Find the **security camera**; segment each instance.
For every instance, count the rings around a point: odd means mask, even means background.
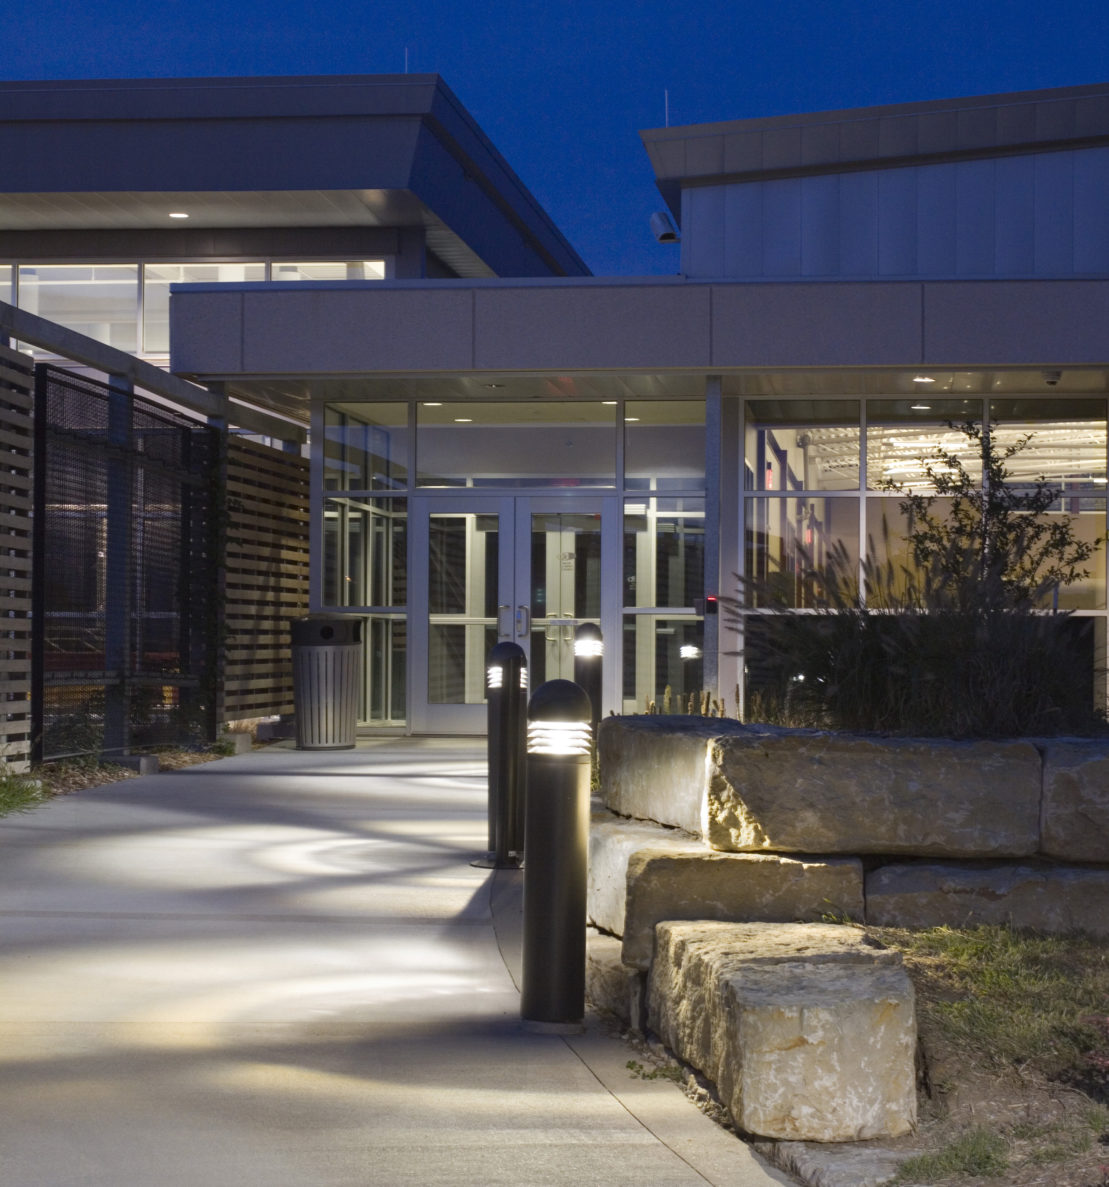
[[[1061,380],[1061,370],[1046,370],[1042,372],[1044,382],[1049,386],[1056,386]]]
[[[670,216],[666,211],[657,211],[650,216],[650,224],[652,232],[659,243],[670,243],[679,241],[679,235],[677,229]]]

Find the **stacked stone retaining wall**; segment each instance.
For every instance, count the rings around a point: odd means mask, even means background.
[[[1109,936],[1109,739],[1041,739],[986,742],[870,737],[742,724],[725,719],[643,716],[605,719],[599,737],[601,798],[609,814],[594,821],[589,913],[598,927],[624,938],[624,963],[643,969],[649,964],[654,924],[662,919],[789,920],[835,914],[879,925],[925,926],[1003,923],[1050,932],[1082,931]]]

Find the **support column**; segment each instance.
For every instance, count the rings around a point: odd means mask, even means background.
[[[45,612],[47,425],[47,402],[48,370],[43,364],[35,364],[34,372],[32,504],[33,510],[31,529],[32,551],[30,718],[32,763],[40,763],[44,756],[45,692]]]
[[[708,376],[706,380],[705,399],[705,480],[706,488],[704,530],[704,591],[707,596],[721,593],[720,548],[722,485],[721,477],[722,437],[721,376]],[[719,696],[719,649],[720,645],[719,616],[705,613],[704,622],[703,663],[703,686],[715,696]]]
[[[734,597],[738,592],[737,574],[741,574],[744,568],[742,514],[745,465],[742,417],[742,400],[738,397],[728,396],[721,399],[721,474],[719,488],[720,511],[719,534],[719,570],[722,596]],[[736,704],[737,696],[743,698],[743,674],[741,650],[743,645],[741,637],[718,620],[719,640],[719,664],[718,679],[721,692],[729,706],[729,712],[742,713],[742,703]]]
[[[106,672],[103,751],[110,753],[125,754],[129,747],[129,679],[131,675],[131,627],[134,608],[133,539],[134,476],[131,456],[133,448],[132,419],[133,384],[126,376],[113,375],[108,378],[108,437],[106,506],[107,524],[105,598],[105,666]]]

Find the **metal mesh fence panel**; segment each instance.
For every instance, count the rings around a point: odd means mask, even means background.
[[[41,633],[41,758],[96,752],[110,753],[210,737],[213,728],[216,564],[212,527],[216,431],[134,394],[51,367],[39,367],[36,388],[36,500],[41,580],[36,582],[36,631]]]

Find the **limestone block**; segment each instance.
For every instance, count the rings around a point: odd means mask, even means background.
[[[657,929],[656,956],[649,978],[649,1024],[676,1054],[712,1080],[739,1130],[758,1136],[792,1141],[852,1141],[903,1135],[914,1126],[916,1111],[914,1056],[916,1040],[913,990],[897,952],[875,946],[856,929],[818,924],[729,924],[714,922],[662,922]]]
[[[1044,744],[1041,852],[1068,861],[1092,861],[1109,863],[1109,741],[1050,741]]]
[[[626,1025],[630,1024],[633,991],[638,975],[623,965],[620,952],[620,942],[613,937],[590,931],[587,935],[585,987],[587,1000],[596,1008],[613,1015]]]
[[[746,728],[734,719],[645,715],[602,719],[599,730],[598,747],[601,798],[606,807],[623,816],[654,821],[700,835],[706,771],[705,766],[708,741],[731,732],[745,732]]]
[[[884,865],[866,877],[866,921],[877,926],[933,927],[984,924],[1009,924],[1054,934],[1078,930],[1109,937],[1109,871],[1078,867],[1014,866],[987,868],[949,864]]]
[[[718,853],[702,848],[675,852],[649,847],[631,853],[627,868],[627,890],[622,959],[629,965],[646,971],[650,966],[655,942],[655,925],[662,920],[697,920],[787,922],[819,920],[831,911],[861,921],[863,917],[863,865],[857,858],[799,858],[776,855]]]
[[[112,763],[135,771],[140,775],[147,775],[159,773],[160,769],[160,758],[156,755],[118,755],[111,758]]]
[[[624,930],[628,862],[633,852],[642,848],[678,853],[707,853],[703,842],[683,832],[665,828],[649,822],[631,821],[600,812],[593,814],[590,828],[587,915],[591,924],[616,936],[623,936]]]
[[[737,851],[906,854],[953,857],[1028,856],[1038,851],[1041,763],[1039,751],[1027,741],[992,742],[907,739],[829,734],[806,730],[721,737],[710,744],[703,836],[714,849]]]

